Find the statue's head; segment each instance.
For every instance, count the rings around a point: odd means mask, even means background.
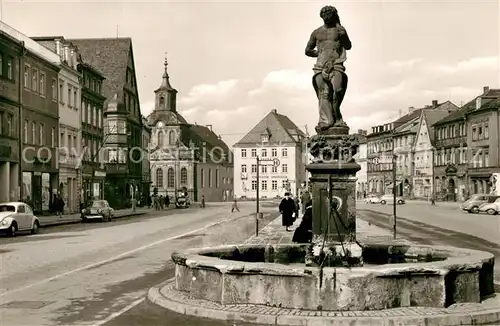
[[[335,7],[331,6],[326,6],[322,8],[320,12],[320,16],[323,20],[325,24],[326,25],[331,26],[335,26],[338,22],[340,25],[340,21],[337,9]]]

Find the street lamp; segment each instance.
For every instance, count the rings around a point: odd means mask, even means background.
[[[397,199],[396,178],[396,167],[397,159],[395,138],[394,131],[392,133],[392,171],[393,193],[393,238],[396,239],[397,207]]]

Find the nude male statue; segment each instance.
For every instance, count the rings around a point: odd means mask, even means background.
[[[347,87],[348,78],[345,72],[344,62],[346,61],[346,51],[351,49],[352,45],[345,29],[340,23],[339,15],[335,7],[331,6],[324,6],[320,12],[320,17],[324,20],[324,25],[313,31],[307,44],[305,51],[306,56],[318,58],[313,70],[315,73],[313,77],[313,86],[319,101],[319,122],[316,128],[317,132],[326,130],[333,126],[345,126],[340,109]]]

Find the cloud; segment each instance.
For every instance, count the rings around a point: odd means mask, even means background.
[[[479,57],[452,63],[430,62],[417,58],[389,62],[365,73],[362,79],[351,70],[348,91],[342,107],[342,114],[353,132],[358,129],[369,129],[374,125],[386,123],[408,112],[408,107],[421,107],[431,104],[432,100],[443,102],[449,100],[458,105],[469,101],[480,93],[484,85],[496,85],[498,73],[496,58],[488,57]],[[230,146],[239,140],[267,114],[273,109],[288,116],[301,128],[307,127],[312,134],[318,118],[318,105],[316,96],[312,87],[312,70],[300,70],[284,69],[269,72],[260,79],[252,80],[229,79],[211,84],[194,85],[184,97],[179,93],[178,109],[189,122],[201,124],[211,124],[215,132],[221,135]],[[385,70],[380,67],[385,66]]]

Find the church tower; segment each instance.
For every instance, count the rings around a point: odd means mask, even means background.
[[[176,100],[177,90],[173,88],[170,84],[168,72],[167,68],[168,66],[168,61],[165,55],[164,68],[164,72],[162,78],[162,82],[160,86],[155,92],[155,106],[154,111],[167,111],[176,112]]]

